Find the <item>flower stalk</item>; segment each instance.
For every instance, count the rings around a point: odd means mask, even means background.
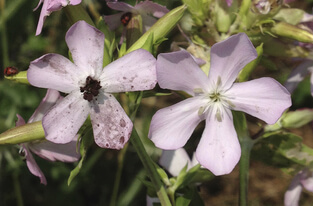
[[[135,128],[133,128],[132,134],[130,140],[131,143],[134,147],[135,148],[138,155],[143,164],[146,171],[154,186],[158,197],[160,201],[162,206],[170,206],[172,205],[169,199],[166,191],[164,187],[161,182],[160,178],[154,166],[153,162],[150,157],[147,153]]]

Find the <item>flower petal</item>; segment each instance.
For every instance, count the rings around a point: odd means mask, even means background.
[[[39,35],[41,33],[44,22],[47,16],[48,16],[52,13],[51,12],[47,10],[49,2],[50,1],[46,1],[40,0],[38,5],[37,6],[34,10],[38,9],[39,5],[43,2],[42,8],[40,14],[39,20],[37,25],[36,34],[37,35]]]
[[[244,66],[253,60],[258,56],[256,51],[254,47],[248,37],[245,33],[240,33],[235,35],[234,35],[223,41],[218,43],[214,44],[211,49],[211,64],[208,77],[209,77],[210,83],[216,85],[217,81],[221,80],[222,87],[225,89],[229,89],[237,77],[239,72],[244,68]]]
[[[71,2],[68,4],[72,5],[76,5],[80,4],[82,0],[68,0]]]
[[[184,146],[198,124],[204,119],[203,115],[199,116],[198,113],[199,108],[204,104],[199,97],[192,97],[169,107],[158,110],[152,118],[149,133],[149,137],[154,143],[158,147],[162,149],[171,150],[180,148]]]
[[[313,70],[313,61],[311,60],[306,60],[298,66],[292,71],[284,85],[289,92],[292,93],[299,83]],[[313,81],[311,81],[311,83],[312,85]]]
[[[233,0],[226,0],[226,2],[229,8],[232,4]]]
[[[46,139],[50,141],[55,143],[59,143],[63,144],[68,143],[74,138],[80,128],[87,118],[90,110],[88,101],[83,99],[82,94],[78,91],[70,94],[60,101],[54,106],[51,109],[48,113],[44,116],[42,121],[46,136]]]
[[[46,185],[47,183],[46,179],[43,173],[40,169],[35,160],[33,156],[30,152],[27,146],[23,144],[22,145],[23,149],[24,148],[26,160],[26,163],[29,170],[32,174],[40,178],[40,183]]]
[[[285,88],[274,79],[265,77],[241,83],[235,83],[225,94],[233,106],[231,109],[245,112],[262,120],[269,124],[273,124],[280,118],[282,114],[287,108],[291,106],[291,100],[290,95],[286,88]]]
[[[56,144],[48,141],[44,141],[37,143],[34,142],[28,143],[28,145],[31,151],[42,158],[51,161],[74,162],[78,160],[80,158],[80,154],[76,151],[77,143],[77,135],[72,141],[66,144]]]
[[[26,124],[24,119],[18,114],[16,114],[16,115],[18,119],[15,124],[17,126],[21,126]]]
[[[116,30],[121,24],[121,18],[123,14],[126,14],[122,12],[120,13],[119,13],[111,15],[104,15],[103,18],[106,23],[109,27],[111,31]]]
[[[68,5],[69,2],[66,0],[56,0],[52,1],[48,1],[49,3],[47,9],[47,10],[51,12],[60,10],[61,9],[67,5]],[[48,0],[44,0],[46,1]]]
[[[86,75],[93,77],[99,75],[102,70],[103,66],[103,61],[104,39],[104,34],[100,31],[84,21],[79,21],[73,25],[68,31],[65,38],[73,59],[74,63],[79,67],[86,72]]]
[[[57,91],[52,89],[48,89],[45,97],[44,97],[35,111],[28,121],[28,123],[36,122],[37,121],[41,121],[44,115],[58,100],[62,98],[60,95],[61,94]]]
[[[176,150],[163,150],[162,154],[159,161],[160,165],[164,167],[170,174],[174,176],[178,176],[178,175],[183,168],[187,165],[190,167],[191,164],[190,159],[190,158],[185,150],[186,149],[180,148]]]
[[[105,91],[110,93],[130,91],[136,91],[149,90],[154,88],[156,83],[157,83],[155,67],[156,60],[149,52],[143,49],[139,49],[132,52],[113,62],[104,68],[101,77],[100,75],[101,85]]]
[[[107,2],[108,7],[109,7],[114,10],[128,12],[132,12],[134,8],[134,7],[126,3],[122,2]]]
[[[74,90],[78,88],[79,75],[79,71],[75,65],[70,61],[66,58],[60,55],[56,54],[47,54],[31,62],[27,74],[27,78],[30,83],[34,86],[42,88],[49,88],[57,90],[65,93],[69,93]]]
[[[93,105],[90,115],[93,129],[94,137],[96,144],[100,147],[105,148],[118,149],[122,149],[127,142],[130,137],[133,128],[133,124],[119,103],[113,95],[100,93],[97,98],[97,104]]]
[[[165,15],[165,14],[169,12],[169,11],[166,7],[159,4],[155,3],[151,1],[143,1],[139,3],[138,3],[134,8],[139,11],[140,14],[150,14],[155,17],[160,18]]]
[[[206,121],[206,126],[196,151],[196,157],[200,164],[204,167],[208,169],[215,175],[222,175],[230,173],[239,161],[241,154],[241,149],[233,123],[232,115],[230,110],[225,109],[222,121],[217,121],[215,115],[209,115]]]
[[[302,178],[302,173],[300,172],[294,177],[289,187],[284,196],[284,205],[287,206],[298,206],[299,201],[302,190],[302,186],[301,186],[300,182]]]
[[[311,176],[307,177],[305,179],[301,180],[301,183],[305,189],[311,192],[313,192],[313,177]],[[312,175],[312,173],[309,174]]]
[[[157,76],[158,82],[161,88],[173,90],[179,90],[184,91],[193,96],[194,96],[194,89],[208,89],[208,78],[205,73],[201,70],[190,54],[186,51],[178,51],[176,52],[159,54],[157,58],[156,69],[157,67]]]

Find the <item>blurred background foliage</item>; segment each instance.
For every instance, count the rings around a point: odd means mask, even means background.
[[[139,160],[133,148],[129,147],[122,166],[118,164],[119,151],[99,149],[95,144],[88,152],[87,158],[81,171],[68,187],[67,179],[75,164],[68,164],[57,162],[48,162],[42,159],[35,157],[38,164],[47,178],[47,186],[41,185],[38,178],[32,175],[28,170],[24,161],[19,155],[19,145],[10,146],[0,146],[0,205],[8,206],[37,205],[55,206],[72,205],[81,206],[108,205],[112,197],[116,174],[119,169],[122,173],[116,205],[145,205],[146,189],[142,182],[146,179],[145,173]],[[68,50],[64,39],[67,29],[71,26],[68,22],[65,14],[62,10],[52,13],[46,20],[41,35],[35,36],[36,28],[40,13],[41,7],[36,11],[32,11],[38,5],[38,0],[0,0],[0,109],[0,133],[15,126],[16,114],[20,114],[26,121],[30,117],[47,91],[27,85],[17,84],[3,78],[3,70],[8,66],[15,66],[21,71],[27,70],[30,62],[47,53],[56,53],[67,56]],[[250,205],[282,205],[283,195],[289,184],[291,177],[277,170],[257,162],[251,164],[251,187]],[[200,193],[207,205],[236,205],[238,194],[238,167],[232,174],[215,178],[199,188]],[[177,94],[167,97],[148,98],[144,100],[139,110],[136,125],[141,137],[145,138],[147,151],[155,160],[160,153],[147,138],[150,121],[152,116],[157,109],[167,106],[181,98]],[[293,104],[292,109],[306,107],[313,108],[312,97],[310,93],[309,78],[306,78],[298,87],[293,96]],[[260,68],[256,70],[254,78],[258,76],[274,76],[282,82],[288,75],[292,67],[281,59],[274,59],[278,66],[271,69]],[[114,13],[106,5],[104,0],[83,0],[84,6],[93,18]],[[155,1],[171,9],[182,3],[177,0],[159,0]],[[306,8],[307,12],[312,13],[313,0],[305,0],[298,6],[294,3],[295,7]],[[311,194],[305,193],[301,203],[309,205],[313,198]],[[178,29],[171,33],[170,40],[181,39]],[[193,135],[198,139],[202,135],[203,125],[201,124]],[[192,151],[196,144],[189,142],[186,147],[187,151]],[[168,41],[160,47],[164,53],[169,47]],[[134,5],[136,1],[131,0],[125,2]],[[276,189],[272,188],[276,181],[279,182]]]

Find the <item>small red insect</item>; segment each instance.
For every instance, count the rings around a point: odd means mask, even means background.
[[[7,76],[11,76],[15,75],[19,72],[17,68],[12,66],[5,68],[4,71],[4,75]]]
[[[130,12],[128,12],[124,14],[121,16],[121,22],[124,26],[128,26],[127,25],[131,19],[132,17],[132,13]]]

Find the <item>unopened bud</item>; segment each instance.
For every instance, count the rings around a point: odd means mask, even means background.
[[[0,134],[0,144],[17,144],[43,139],[45,138],[45,134],[42,126],[42,122],[40,121],[36,121],[38,122],[28,123],[24,125],[15,127],[4,132],[5,133]]]
[[[313,34],[310,32],[306,30],[302,29],[298,27],[284,22],[279,22],[281,23],[277,23],[271,28],[271,32],[275,35],[281,36],[301,42],[308,43],[313,43]]]

